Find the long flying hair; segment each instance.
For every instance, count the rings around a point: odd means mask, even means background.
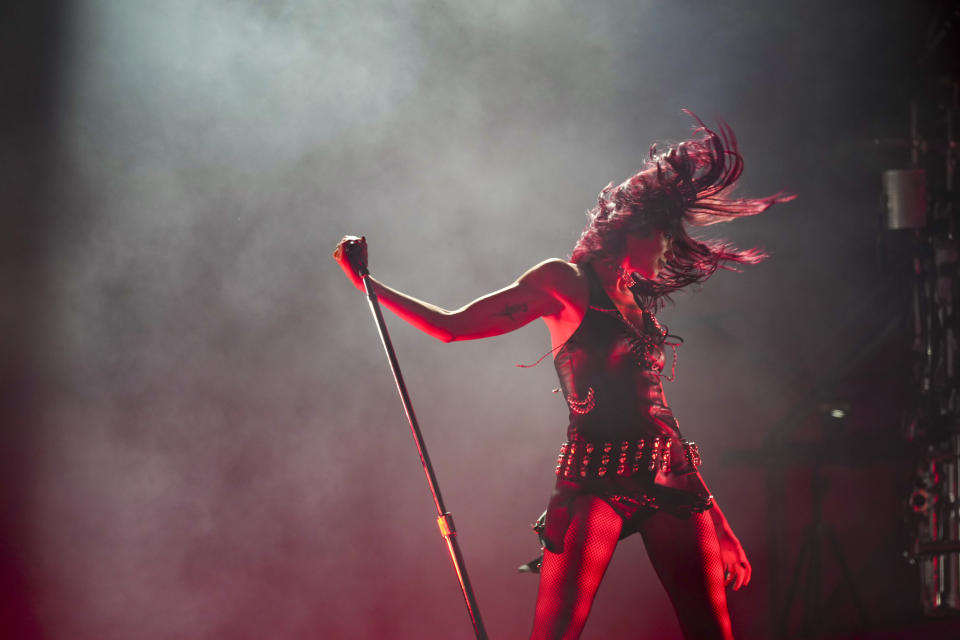
[[[632,289],[641,307],[651,310],[660,309],[671,293],[689,285],[703,282],[721,268],[735,270],[738,264],[755,264],[768,256],[757,248],[741,250],[723,240],[700,240],[689,235],[685,226],[706,226],[760,213],[777,203],[789,201],[796,197],[781,192],[764,198],[736,198],[729,195],[743,171],[743,160],[738,150],[735,134],[727,124],[721,121],[716,132],[710,129],[692,113],[685,110],[698,124],[692,138],[659,151],[656,144],[651,147],[648,160],[640,171],[618,185],[611,182],[599,193],[597,205],[587,212],[588,222],[572,252],[571,261],[578,264],[607,259],[622,260],[628,234],[663,229],[673,235],[673,251],[666,265],[655,280],[646,280],[634,274],[635,283]]]

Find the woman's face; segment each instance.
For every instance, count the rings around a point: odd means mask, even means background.
[[[627,235],[625,256],[623,265],[628,273],[635,272],[647,279],[655,279],[669,259],[672,248],[672,234],[668,231],[660,229],[649,229],[633,233]]]

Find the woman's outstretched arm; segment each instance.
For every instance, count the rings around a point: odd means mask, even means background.
[[[577,275],[573,266],[561,260],[554,259],[543,262],[530,269],[512,284],[500,290],[481,297],[460,308],[452,311],[417,299],[395,290],[371,278],[374,290],[381,304],[415,327],[444,342],[489,337],[513,331],[539,317],[559,315],[565,308],[563,291],[570,290]],[[347,235],[338,245],[333,256],[357,288],[363,290],[362,278],[346,256],[350,245],[366,254],[365,239]]]

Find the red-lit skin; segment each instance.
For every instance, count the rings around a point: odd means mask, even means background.
[[[396,291],[371,278],[380,303],[415,327],[444,342],[491,337],[515,330],[538,318],[542,317],[550,332],[554,348],[563,344],[580,324],[586,312],[588,296],[588,283],[579,266],[559,259],[549,259],[531,268],[510,286],[482,297],[455,311],[447,310]],[[649,234],[633,234],[628,236],[625,256],[618,263],[602,262],[594,265],[604,287],[624,315],[640,323],[640,311],[627,287],[628,280],[618,277],[618,273],[636,273],[648,279],[654,279],[669,256],[670,244],[669,235],[658,229]],[[362,279],[349,264],[341,248],[347,243],[361,244],[365,248],[365,239],[347,235],[332,255],[357,288],[363,290]]]
[[[451,311],[401,293],[371,278],[373,288],[381,304],[415,327],[444,342],[490,337],[513,331],[538,318],[543,319],[550,333],[553,347],[558,348],[577,330],[587,311],[589,292],[588,278],[578,265],[559,259],[549,259],[531,268],[509,286],[481,297],[459,309]],[[642,324],[641,312],[628,288],[629,279],[620,275],[633,273],[654,280],[670,257],[671,239],[668,233],[655,229],[627,236],[625,255],[618,261],[595,262],[593,266],[605,290],[624,316],[637,324]],[[751,568],[742,547],[715,501],[708,513],[713,521],[725,576],[725,584],[736,590],[750,582]],[[540,600],[532,638],[577,638],[587,617],[584,611],[581,620],[567,620],[562,624],[540,624]],[[366,256],[365,238],[346,236],[332,255],[357,288],[363,290],[363,280],[347,259],[345,247],[352,244]],[[595,583],[576,606],[588,609],[609,559],[608,555],[598,566]],[[600,501],[601,507],[584,500],[584,518],[590,519],[590,509],[611,509]],[[546,552],[543,571],[549,571],[553,553]],[[728,617],[721,637],[730,638]],[[610,556],[618,538],[611,533]],[[660,575],[668,589],[667,579]]]

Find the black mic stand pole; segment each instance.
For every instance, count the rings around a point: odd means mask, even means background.
[[[452,515],[446,511],[432,465],[399,366],[369,273],[364,267],[360,271],[371,311],[375,318],[381,340],[391,367],[397,388],[401,398],[434,501],[438,515],[437,522],[454,566],[477,639],[487,640],[487,636],[466,570],[464,560],[457,539]]]

